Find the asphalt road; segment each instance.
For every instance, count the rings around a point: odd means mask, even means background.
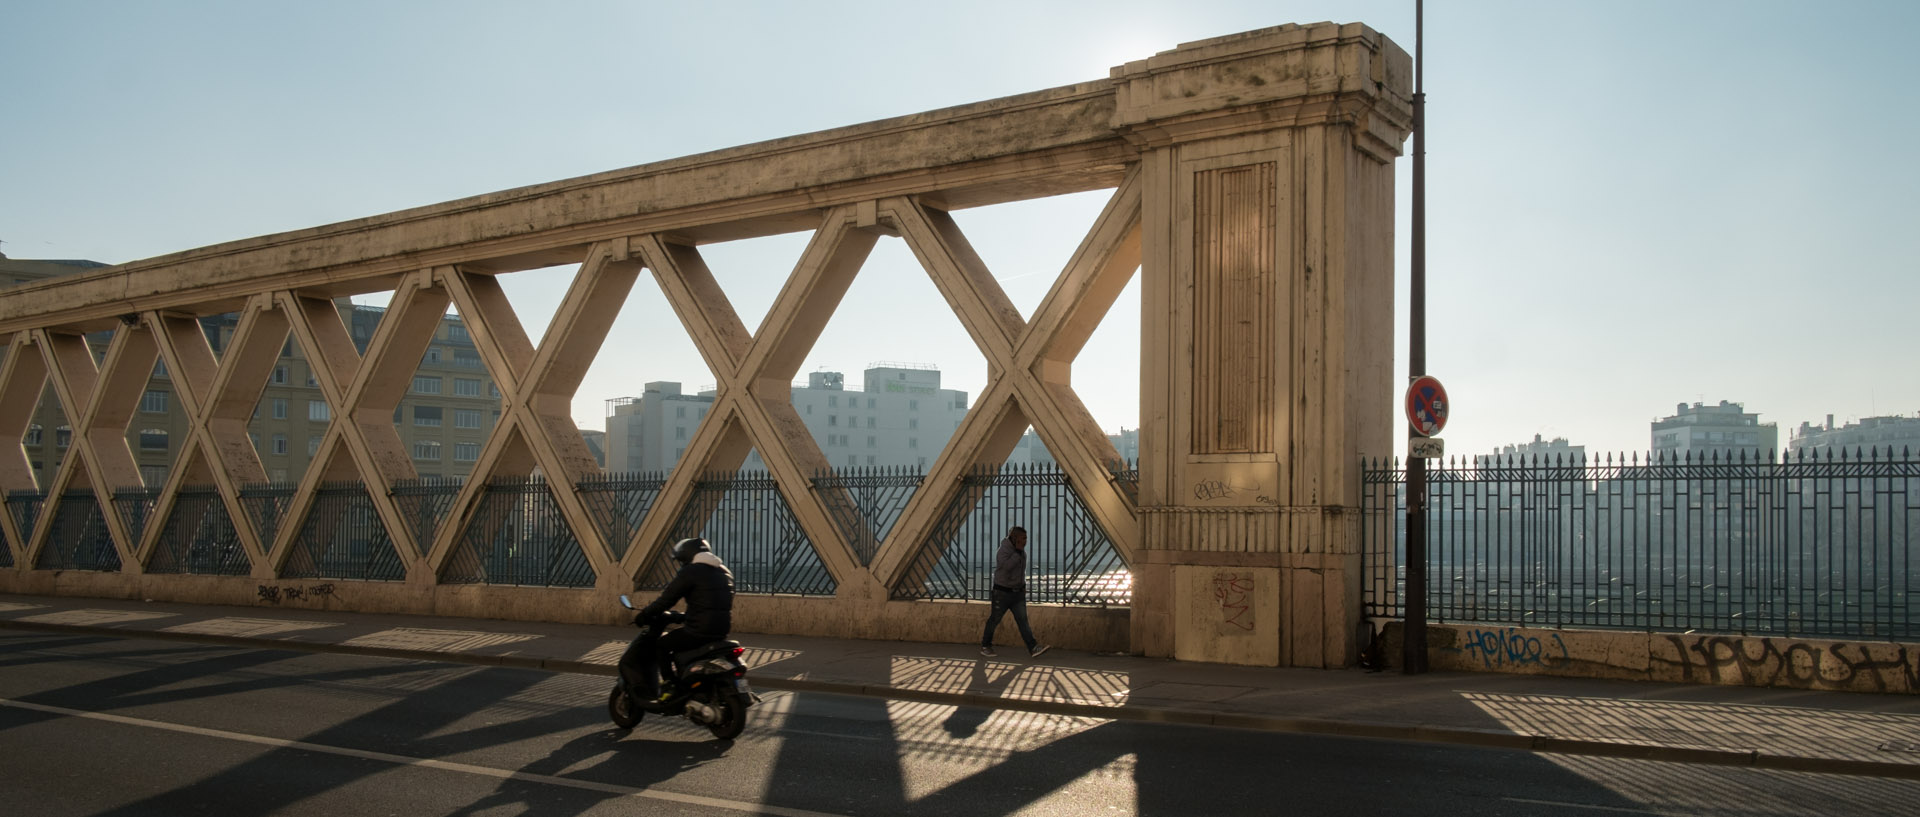
[[[725,743],[681,719],[650,719],[622,733],[604,719],[609,678],[328,654],[58,635],[0,634],[0,785],[7,813],[25,815],[601,815],[990,815],[1020,813],[1083,817],[1114,815],[1615,815],[1619,814],[1876,815],[1912,813],[1920,782],[1527,753],[1450,746],[1123,722],[821,694],[766,693],[741,739]]]

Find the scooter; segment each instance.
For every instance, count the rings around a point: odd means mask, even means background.
[[[617,679],[609,698],[608,708],[611,721],[621,729],[632,729],[650,711],[669,716],[683,716],[695,723],[706,727],[717,739],[730,740],[743,732],[748,707],[759,701],[745,677],[746,667],[740,660],[745,648],[735,640],[717,640],[675,655],[672,663],[680,669],[670,696],[655,704],[643,703],[637,692],[628,690],[624,678]],[[669,612],[654,621],[643,623],[640,637],[645,637],[650,629],[684,620],[685,613]],[[629,610],[637,609],[627,595],[620,595],[620,603]]]

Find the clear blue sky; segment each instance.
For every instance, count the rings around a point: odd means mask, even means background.
[[[1919,118],[1920,4],[1904,2],[1434,2],[1427,8],[1429,123],[1429,366],[1454,396],[1448,451],[1474,454],[1543,434],[1601,450],[1645,450],[1648,422],[1681,402],[1738,400],[1787,432],[1800,421],[1920,412],[1920,368],[1913,365],[1920,280],[1909,237],[1920,233],[1920,173],[1909,151]],[[764,3],[474,2],[0,2],[0,250],[15,258],[85,258],[115,263],[784,136],[1104,77],[1109,67],[1186,41],[1289,22],[1365,22],[1413,50],[1413,2]],[[954,318],[937,318],[937,295],[896,240],[883,243],[806,365],[849,373],[880,359],[938,364],[950,386],[978,393],[985,366]],[[1094,195],[960,213],[961,223],[1017,303],[1031,311],[1102,201]],[[603,399],[637,393],[641,380],[713,381],[650,284],[642,284],[609,346],[651,349],[642,368],[628,354],[602,354],[574,408],[583,426],[599,427]],[[1136,424],[1137,294],[1127,295],[1075,366],[1081,394],[1104,428]],[[802,246],[783,236],[710,249],[709,259],[752,327]],[[565,271],[520,273],[506,283],[531,332],[542,329]],[[1405,287],[1409,161],[1401,160],[1397,264]]]

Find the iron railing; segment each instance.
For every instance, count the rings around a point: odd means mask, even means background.
[[[390,493],[408,524],[418,555],[424,555],[429,551],[436,536],[464,484],[464,476],[403,479],[395,482]]]
[[[1567,461],[1526,458],[1428,464],[1428,618],[1439,621],[1845,638],[1910,639],[1920,634],[1920,457],[1888,451],[1757,460],[1720,455]],[[1363,465],[1365,612],[1386,618],[1403,616],[1405,472],[1396,464],[1373,462]]]
[[[276,482],[252,483],[240,486],[240,500],[260,537],[263,547],[271,549],[298,487],[297,483],[285,481]]]
[[[811,480],[812,489],[820,497],[863,566],[869,566],[895,522],[924,480],[924,473],[917,468],[900,466],[896,467],[850,468],[843,471],[823,470]]]
[[[14,544],[24,553],[31,541],[38,518],[47,496],[44,492],[29,490],[15,490],[7,493],[5,502],[8,510],[13,517],[21,539]]]
[[[488,481],[473,516],[469,519],[440,575],[442,583],[475,583],[559,587],[592,587],[597,579],[590,560],[556,504],[547,481],[538,477],[495,478]]]
[[[380,518],[363,483],[356,481],[324,482],[316,491],[312,504],[292,542],[280,575],[289,578],[320,578],[388,581],[403,581],[406,576],[406,565]]]
[[[100,504],[91,490],[71,490],[62,494],[53,511],[49,536],[35,563],[35,570],[84,570],[114,572],[121,570],[122,563]]]
[[[695,493],[671,529],[668,542],[690,537],[706,538],[731,571],[738,592],[830,596],[836,592],[836,583],[773,480],[764,471],[707,475],[695,484]],[[664,547],[651,559],[639,582],[642,589],[664,588],[678,568]]]
[[[1026,577],[1029,602],[1110,606],[1127,606],[1131,600],[1131,574],[1102,528],[1095,522],[1065,473],[1056,464],[1037,464],[977,468],[962,479],[962,488],[946,508],[901,581],[893,589],[892,598],[989,600],[997,548],[1012,526],[1023,526],[1028,532]]]
[[[666,474],[662,472],[625,472],[608,474],[577,482],[576,490],[610,549],[616,561],[623,558],[642,522],[666,483]]]
[[[159,487],[133,486],[116,489],[112,496],[112,505],[129,532],[131,540],[137,546],[142,539],[145,529],[153,514],[162,491]]]
[[[163,574],[246,575],[251,571],[251,562],[240,540],[224,502],[214,485],[184,485],[176,496],[147,565],[148,573]],[[152,510],[151,501],[145,498],[145,488],[127,500],[130,505],[146,500],[148,513]],[[115,500],[118,505],[125,494],[136,492],[116,492]],[[122,506],[123,517],[127,512],[126,506]]]

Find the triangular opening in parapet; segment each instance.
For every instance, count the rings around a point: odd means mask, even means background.
[[[474,513],[467,519],[438,573],[444,584],[485,584],[555,587],[592,587],[597,579],[593,564],[559,507],[546,478],[533,467],[533,457],[519,426],[509,427],[500,456],[487,463],[491,468],[474,476],[480,482]]]
[[[680,567],[669,554],[671,544],[685,538],[705,538],[717,556],[729,566],[738,592],[831,596],[837,586],[776,483],[764,470],[743,468],[735,471],[716,471],[701,475],[663,544],[650,556],[638,582],[642,589],[663,589]],[[749,451],[747,463],[758,462],[757,454]]]
[[[146,563],[146,572],[160,574],[247,575],[251,571],[252,561],[240,538],[226,504],[215,485],[212,473],[201,453],[197,450],[188,453],[178,490],[166,502],[166,518]],[[135,526],[134,520],[128,519],[129,528]]]
[[[384,581],[401,581],[406,578],[407,562],[393,541],[343,441],[335,438],[331,445],[322,447],[318,479],[307,480],[315,488],[302,522],[289,544],[278,575],[288,578],[321,578]]]

